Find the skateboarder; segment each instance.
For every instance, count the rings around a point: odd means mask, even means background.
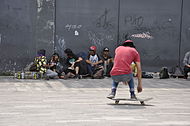
[[[117,85],[118,87],[119,82],[122,82],[126,84],[128,83],[130,90],[131,99],[136,99],[135,91],[134,86],[133,74],[130,66],[132,62],[135,62],[137,67],[137,74],[138,82],[137,91],[140,92],[142,91],[142,85],[141,76],[142,72],[141,71],[140,56],[135,47],[132,40],[126,40],[122,45],[122,46],[117,47],[115,51],[114,65],[110,73],[112,77],[113,80],[111,92],[107,97],[108,98],[114,98],[116,93]]]

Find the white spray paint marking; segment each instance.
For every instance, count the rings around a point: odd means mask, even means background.
[[[154,37],[149,34],[151,33],[147,32],[146,33],[136,34],[130,35],[135,38],[140,38],[153,39]]]
[[[78,36],[79,34],[79,32],[75,30],[75,36]]]
[[[42,10],[43,0],[37,0],[37,3],[38,13]]]
[[[65,28],[69,31],[72,29],[79,29],[83,26],[81,25],[72,24],[68,24],[64,26],[66,27]]]
[[[0,45],[2,40],[2,35],[0,33]]]
[[[101,46],[99,47],[103,46],[103,43],[104,39],[100,37],[97,36],[94,32],[90,31],[88,32],[88,36],[90,40],[92,43],[93,44],[97,46]]]
[[[46,22],[46,27],[45,25],[44,29],[53,29],[54,27],[54,22],[49,20]]]
[[[56,44],[55,50],[61,55],[65,54],[64,53],[65,48],[66,50],[66,40],[65,42],[64,37],[58,37],[60,38],[56,37],[58,38],[57,46]]]
[[[65,42],[64,38],[60,38],[58,41],[59,46],[62,48],[64,48],[65,44]]]

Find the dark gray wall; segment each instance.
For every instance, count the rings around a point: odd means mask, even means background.
[[[182,65],[182,63],[183,59],[186,52],[189,51],[190,51],[190,7],[189,9],[190,1],[188,0],[184,0],[183,3],[183,8],[182,12],[183,10],[182,19],[182,25],[181,30],[182,30],[181,35],[181,39],[180,54],[180,60]]]
[[[30,0],[1,0],[0,3],[0,71],[11,71],[15,69],[19,69],[23,68],[24,64],[32,57],[35,52],[36,43],[33,38],[35,38],[35,31],[36,23],[35,25],[36,13],[36,3]]]
[[[37,9],[36,23],[36,49],[46,49],[46,53],[47,57],[51,56],[54,51],[54,39],[55,23],[54,25],[55,17],[55,0],[36,0],[36,6],[33,7],[36,9]],[[37,8],[36,7],[37,5]]]
[[[120,37],[122,41],[126,35],[132,38],[135,42],[135,44],[141,55],[142,64],[144,69],[149,70],[156,70],[163,66],[173,66],[177,65],[178,55],[179,40],[180,26],[180,17],[181,1],[177,0],[140,0],[121,0],[120,26],[120,32],[121,36]]]
[[[93,45],[97,46],[99,53],[104,46],[110,47],[112,52],[115,50],[112,50],[116,47],[117,43],[117,27],[118,1],[116,0],[103,0],[99,1],[91,0],[57,0],[56,3],[56,33],[57,37],[56,38],[57,40],[55,45],[56,49],[57,53],[58,52],[63,56],[65,47],[66,48],[71,48],[75,53],[82,51],[88,51],[89,46]]]
[[[37,50],[43,48],[47,50],[47,56],[49,57],[54,51],[60,53],[61,56],[65,56],[63,52],[65,48],[71,48],[76,53],[82,51],[88,51],[89,46],[94,45],[98,46],[98,52],[100,52],[102,48],[106,46],[110,48],[113,55],[115,47],[127,37],[131,37],[135,42],[135,44],[141,55],[143,70],[158,71],[163,66],[167,66],[169,67],[178,65],[182,60],[185,54],[190,48],[190,9],[188,6],[190,2],[189,0],[114,0],[1,0],[0,5],[0,72],[5,71],[20,70],[33,60]]]
[[[42,48],[47,50],[47,55],[53,54],[54,36],[54,12],[55,14],[54,7],[54,0],[1,0],[0,3],[0,52],[1,50],[0,57],[0,71],[7,71],[22,70],[28,63],[32,62],[37,50]]]

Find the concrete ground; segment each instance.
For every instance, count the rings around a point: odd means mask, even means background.
[[[113,101],[106,98],[110,91],[112,81],[110,78],[102,79],[83,79],[77,80],[73,79],[67,80],[20,80],[4,77],[0,77],[0,126],[120,126],[124,125],[131,126],[190,126],[190,79],[187,80],[175,78],[177,79],[143,79],[143,85],[144,89],[142,93],[136,95],[141,98],[154,97],[151,101],[146,102],[146,106],[139,105],[139,102],[132,102],[122,101],[120,105],[115,105]],[[117,97],[129,97],[129,91],[127,85],[120,84],[117,94]]]

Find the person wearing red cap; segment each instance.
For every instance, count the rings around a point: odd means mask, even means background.
[[[100,58],[98,54],[96,54],[96,46],[92,46],[89,48],[89,52],[88,57],[86,61],[88,69],[88,71],[92,78],[94,74],[95,74],[96,70],[100,69],[104,69],[103,68],[102,64],[103,62]]]
[[[136,50],[132,40],[126,40],[122,45],[122,46],[117,47],[115,51],[114,65],[110,73],[112,77],[113,80],[111,92],[107,97],[108,98],[114,98],[116,94],[116,92],[119,82],[123,82],[125,84],[129,83],[128,84],[130,89],[130,93],[131,99],[136,99],[135,91],[134,86],[133,74],[130,66],[132,62],[135,62],[137,66],[137,74],[138,82],[137,91],[140,92],[142,91],[142,85],[141,76],[142,76],[140,60],[140,56],[137,50]]]

